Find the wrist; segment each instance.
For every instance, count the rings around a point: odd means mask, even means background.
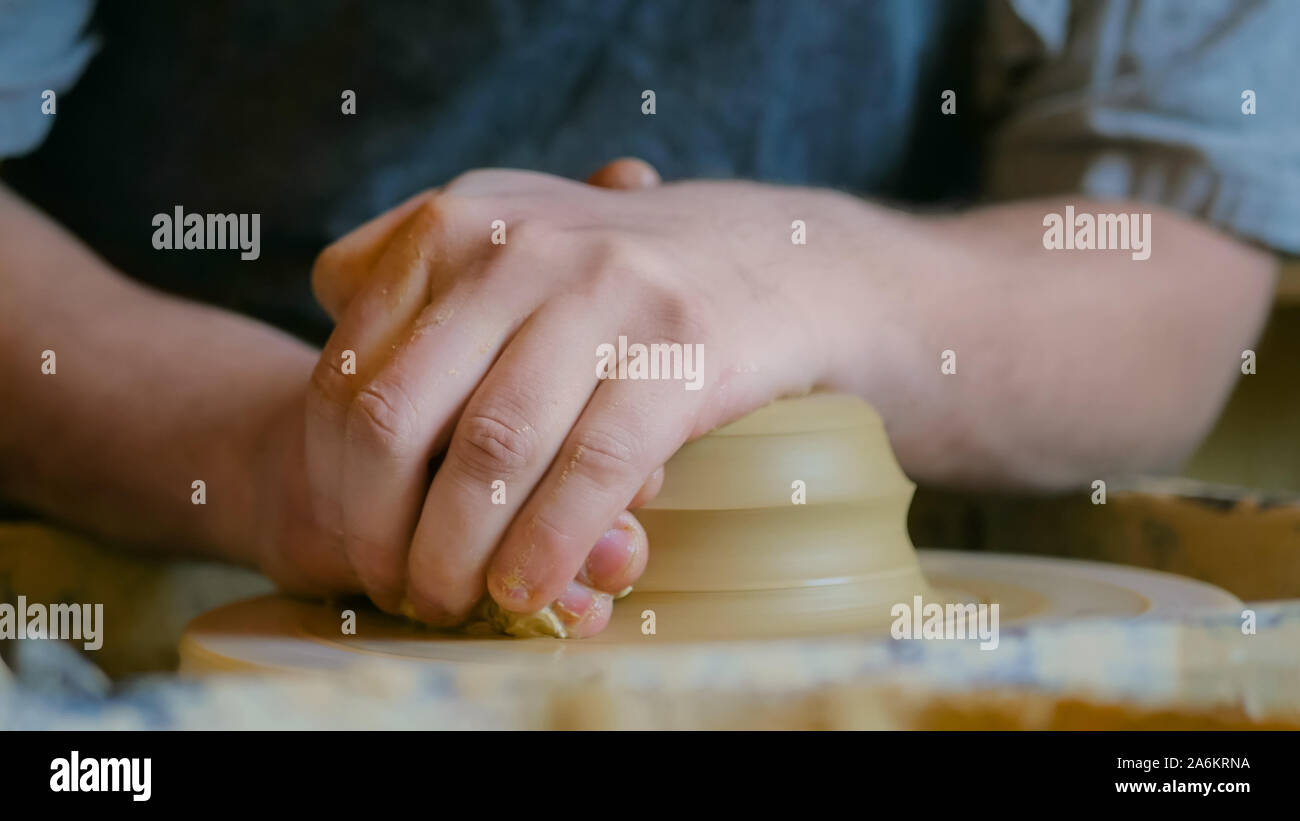
[[[312,349],[274,329],[247,319],[203,308],[193,321],[212,323],[205,329],[212,342],[201,352],[189,345],[188,368],[173,371],[174,386],[167,408],[158,410],[156,419],[166,427],[151,433],[140,431],[136,437],[152,452],[156,475],[147,479],[140,506],[152,521],[148,540],[170,550],[208,556],[251,566],[258,565],[259,521],[266,494],[273,492],[272,479],[280,421],[307,383],[315,357]]]
[[[932,312],[936,272],[934,227],[930,220],[836,192],[821,192],[821,205],[809,227],[809,261],[806,272],[812,285],[803,289],[804,297],[817,303],[805,311],[816,320],[819,344],[826,352],[824,387],[861,395],[883,412],[915,379],[928,360],[926,327]],[[937,369],[939,351],[933,353]]]
[[[268,523],[286,486],[294,430],[301,439],[302,396],[308,373],[294,368],[293,378],[284,380],[290,389],[263,390],[250,389],[247,403],[223,420],[218,420],[204,437],[206,451],[202,461],[211,478],[207,482],[211,513],[197,516],[195,537],[205,553],[251,567],[263,567]]]

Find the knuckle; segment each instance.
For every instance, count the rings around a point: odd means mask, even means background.
[[[675,288],[658,288],[649,301],[649,312],[663,339],[658,341],[688,343],[705,342],[708,325],[705,317],[705,313],[699,304],[699,298]]]
[[[337,241],[325,247],[316,258],[312,267],[310,280],[313,293],[319,302],[327,306],[332,300],[336,292],[335,281],[339,277],[346,256],[339,242]]]
[[[574,448],[570,462],[576,470],[601,485],[613,485],[627,479],[629,475],[635,474],[643,447],[639,436],[619,427],[585,429],[579,436]]]
[[[559,229],[549,218],[533,215],[514,218],[509,227],[509,253],[515,253],[528,258],[534,258],[537,254],[544,253],[554,245],[555,239],[559,233]]]
[[[643,268],[644,258],[634,243],[624,238],[606,235],[591,240],[587,263],[582,269],[581,284],[586,290],[597,296],[628,291],[628,285]]]
[[[422,308],[410,325],[410,330],[413,337],[432,332],[446,325],[454,315],[454,308],[438,302],[434,302]]]
[[[413,407],[403,391],[393,384],[373,383],[361,389],[349,404],[346,427],[349,440],[359,440],[367,443],[382,453],[394,456],[409,453],[415,443],[415,415]]]
[[[448,245],[457,204],[455,198],[445,193],[438,193],[425,196],[416,210],[391,238],[408,254],[413,267],[418,267],[426,260],[436,258],[440,249]]]
[[[514,414],[486,409],[468,414],[462,419],[459,431],[453,442],[451,456],[462,472],[477,481],[490,481],[514,476],[531,464],[536,454],[536,446],[531,426],[518,420]]]
[[[408,223],[409,226],[421,229],[429,229],[442,223],[445,219],[448,210],[454,202],[454,198],[450,194],[443,192],[436,192],[424,196]]]
[[[555,184],[558,180],[541,172],[519,169],[487,167],[468,170],[460,174],[443,187],[444,191],[466,194],[470,196],[520,193]]]
[[[350,392],[350,377],[342,371],[341,359],[337,356],[332,356],[328,348],[322,354],[313,369],[309,384],[309,393],[314,395],[317,400],[334,405],[343,405]]]
[[[563,518],[557,521],[553,519],[553,511],[548,510],[548,506],[544,506],[531,516],[528,532],[532,547],[541,556],[553,558],[566,556],[572,554],[579,544],[574,529],[574,518]],[[532,595],[537,595],[538,591],[534,590]]]
[[[442,192],[456,194],[473,194],[477,189],[487,186],[496,181],[506,172],[500,170],[487,168],[478,168],[463,172],[455,177],[442,187]]]
[[[437,191],[426,191],[416,196],[417,205],[395,225],[380,232],[363,233],[365,226],[341,237],[321,250],[314,261],[310,276],[311,288],[318,301],[333,315],[337,315],[344,307],[351,293],[364,286],[372,273],[371,268],[388,247],[403,241],[421,240],[443,223],[444,212]]]
[[[643,243],[624,232],[614,231],[602,231],[601,237],[595,241],[593,253],[601,268],[611,271],[621,271],[638,270],[644,268],[649,258],[648,250]]]

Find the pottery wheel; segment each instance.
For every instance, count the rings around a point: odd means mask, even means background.
[[[1208,584],[1153,571],[1082,561],[913,549],[906,532],[906,513],[914,488],[897,465],[878,414],[859,399],[839,395],[819,394],[775,403],[682,448],[667,465],[664,488],[652,504],[636,512],[649,536],[650,562],[634,592],[616,604],[610,626],[597,637],[579,640],[468,635],[428,629],[359,604],[328,604],[269,595],[216,609],[191,622],[180,647],[183,671],[335,669],[376,657],[420,663],[505,664],[713,641],[757,642],[804,637],[888,636],[892,607],[913,602],[998,604],[1001,628],[1032,621],[1065,620],[1091,616],[1141,617],[1241,605],[1233,596]],[[344,609],[355,612],[355,634],[344,634]]]

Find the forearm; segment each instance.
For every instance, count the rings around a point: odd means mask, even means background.
[[[0,381],[8,398],[0,406],[0,496],[76,525],[135,544],[187,550],[249,562],[247,530],[255,519],[250,462],[263,421],[302,387],[313,363],[313,351],[285,335],[236,315],[163,296],[124,279],[52,222],[0,188],[0,291]],[[195,479],[206,483],[206,505],[191,504]],[[42,351],[55,352],[55,373],[42,373]]]
[[[1212,426],[1240,371],[1241,354],[1258,335],[1272,298],[1274,258],[1177,214],[1153,212],[1150,259],[1136,262],[1127,251],[1044,250],[1042,218],[1073,204],[1080,213],[1151,212],[1150,205],[1063,198],[976,209],[957,216],[917,217],[854,202],[863,228],[841,250],[856,264],[838,267],[827,309],[838,314],[833,386],[860,392],[883,412],[903,467],[921,481],[972,486],[1070,487],[1106,476],[1171,468],[1188,456]],[[941,373],[942,352],[955,352],[956,374]]]

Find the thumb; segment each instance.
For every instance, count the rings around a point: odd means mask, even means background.
[[[640,159],[624,157],[613,160],[591,175],[587,180],[588,184],[598,187],[622,190],[633,190],[656,187],[661,181],[658,172],[648,163]]]

